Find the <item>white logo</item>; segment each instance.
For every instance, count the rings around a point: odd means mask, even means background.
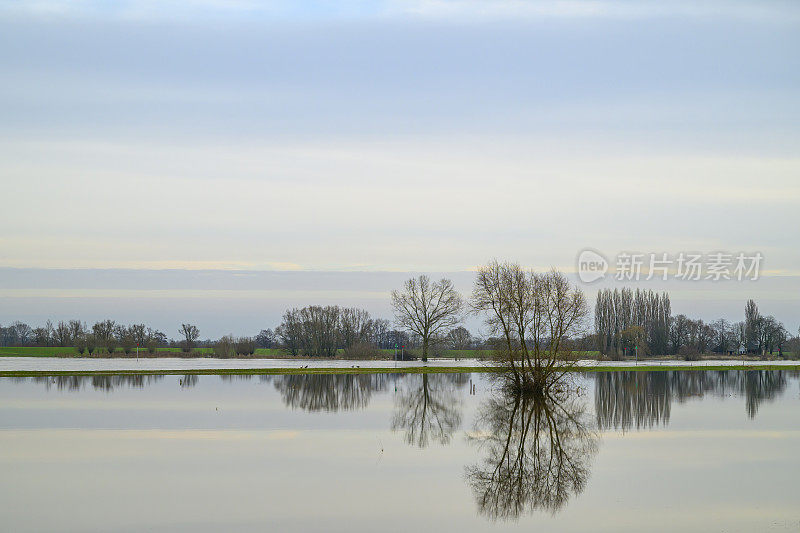
[[[604,277],[608,270],[609,263],[602,255],[595,251],[590,249],[586,249],[581,251],[578,257],[577,266],[578,274],[581,281],[585,283],[590,283],[595,281]]]

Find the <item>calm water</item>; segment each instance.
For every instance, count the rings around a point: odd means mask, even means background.
[[[496,393],[483,375],[471,374],[319,376],[147,376],[0,378],[0,529],[7,531],[460,531],[800,531],[800,382],[795,371],[697,372],[604,373],[577,378],[581,393],[541,403],[515,401]]]

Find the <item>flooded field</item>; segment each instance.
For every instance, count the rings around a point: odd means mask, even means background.
[[[610,372],[575,376],[575,392],[538,401],[507,398],[495,390],[485,374],[264,375],[260,376],[125,375],[0,378],[0,512],[4,531],[410,531],[795,531],[800,529],[800,509],[797,485],[800,463],[800,384],[797,371],[718,371]]]

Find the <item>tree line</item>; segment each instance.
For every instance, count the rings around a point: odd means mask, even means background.
[[[334,357],[341,349],[345,356],[362,357],[372,355],[378,349],[421,349],[423,358],[427,357],[428,350],[451,349],[468,349],[480,346],[480,342],[465,328],[451,321],[449,329],[443,329],[438,321],[435,328],[416,328],[412,325],[402,329],[392,328],[392,323],[386,319],[372,317],[368,311],[361,309],[335,306],[311,306],[289,309],[284,314],[281,323],[273,333],[269,330],[262,332],[261,336],[269,336],[273,343],[283,348],[291,355]]]
[[[654,355],[681,355],[689,359],[705,353],[773,355],[776,351],[781,356],[785,350],[796,352],[800,349],[800,338],[791,336],[785,326],[773,316],[763,316],[754,300],[747,300],[744,311],[744,320],[732,323],[722,318],[709,323],[680,314],[672,316],[669,295],[665,292],[657,295],[654,291],[624,289],[600,289],[595,305],[594,319],[595,334],[588,342],[595,345],[602,354],[615,358]]]
[[[44,326],[33,328],[25,323],[17,321],[5,327],[0,324],[0,346],[75,347],[80,354],[87,353],[91,355],[103,351],[111,354],[121,350],[128,355],[138,348],[154,354],[158,348],[180,348],[184,351],[189,352],[201,344],[210,345],[212,341],[198,342],[199,330],[196,326],[184,323],[178,333],[183,339],[175,340],[170,338],[162,331],[141,324],[125,325],[110,319],[99,321],[90,326],[81,320],[74,319],[67,321],[59,321],[55,326],[49,319]]]
[[[590,313],[584,311],[582,303],[575,308],[559,307],[584,300],[579,290],[570,286],[558,271],[538,275],[514,264],[493,262],[479,269],[472,297],[466,300],[447,278],[435,281],[424,275],[409,279],[390,295],[395,321],[371,316],[367,310],[351,307],[310,305],[286,310],[278,327],[262,329],[256,336],[235,337],[229,334],[217,340],[201,340],[198,326],[184,322],[177,331],[177,340],[144,324],[125,325],[109,319],[88,325],[76,319],[34,327],[19,321],[0,328],[0,346],[32,346],[75,347],[79,353],[130,353],[137,349],[153,353],[163,347],[192,352],[199,348],[212,348],[217,356],[254,355],[256,348],[277,348],[292,356],[307,356],[367,358],[387,349],[412,350],[424,360],[445,350],[504,349],[511,363],[522,358],[534,368],[541,354],[561,350],[595,351],[614,359],[660,355],[679,355],[689,359],[705,353],[762,355],[788,352],[800,353],[800,336],[793,336],[774,316],[762,314],[753,299],[746,302],[743,320],[734,323],[722,318],[709,323],[680,314],[672,315],[669,293],[627,289],[600,289],[595,302],[593,332],[583,323]],[[461,324],[469,313],[483,315],[488,333],[483,337],[475,336]],[[545,323],[557,315],[563,318],[566,311],[577,312],[564,332],[559,328],[565,324]]]

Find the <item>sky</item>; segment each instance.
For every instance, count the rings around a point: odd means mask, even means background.
[[[621,251],[677,254],[682,251],[763,253],[763,279],[750,284],[682,285],[674,288],[688,314],[710,319],[725,313],[737,318],[748,296],[795,330],[800,322],[800,156],[800,5],[795,2],[517,1],[300,2],[0,1],[0,191],[0,324],[23,318],[34,323],[77,316],[154,323],[168,332],[193,319],[210,336],[275,325],[284,306],[327,301],[364,306],[387,317],[389,292],[410,273],[429,272],[458,278],[468,293],[470,272],[492,258],[515,260],[538,270],[554,267],[573,273],[578,252],[589,247],[611,258]],[[197,282],[200,272],[217,279],[270,278],[235,287]]]

